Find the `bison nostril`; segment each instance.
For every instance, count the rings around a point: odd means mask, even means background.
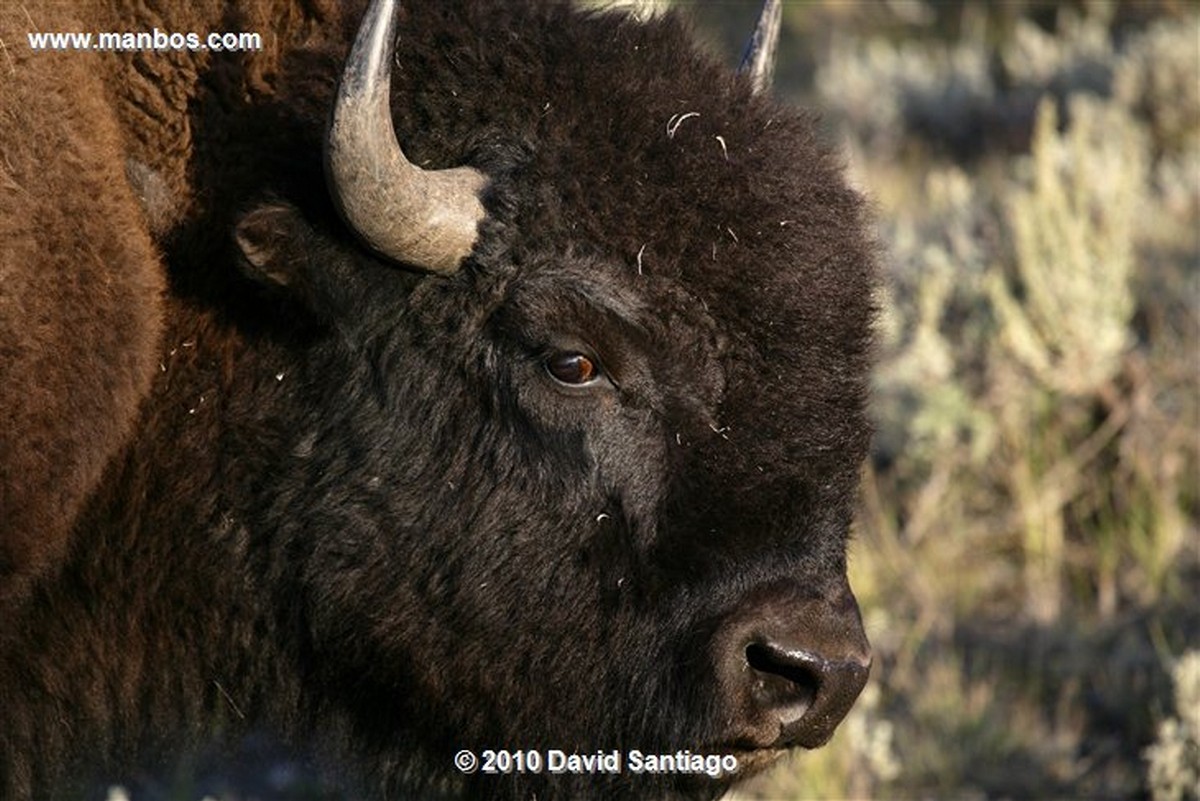
[[[826,741],[864,685],[869,671],[869,660],[861,661],[854,659],[832,662],[821,656],[800,648],[785,648],[773,642],[755,641],[745,647],[746,664],[751,675],[750,684],[751,695],[759,708],[775,717],[781,726],[779,744],[815,747]]]
[[[819,674],[814,668],[815,659],[805,652],[790,652],[770,644],[752,643],[746,647],[745,655],[749,669],[753,672],[752,691],[756,701],[761,707],[772,710],[785,728],[791,726],[801,719],[814,703],[820,688]]]
[[[764,586],[743,598],[740,608],[722,620],[712,642],[717,668],[718,686],[730,728],[731,742],[750,744],[753,749],[814,748],[828,741],[865,685],[871,669],[870,651],[855,601],[848,587],[835,588],[826,596],[815,597],[790,582]]]

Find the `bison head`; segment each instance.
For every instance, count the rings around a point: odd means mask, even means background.
[[[331,146],[330,167],[345,224],[322,202],[278,196],[243,216],[235,233],[247,271],[282,294],[307,321],[299,372],[287,381],[287,413],[274,420],[282,446],[264,478],[272,503],[242,513],[271,538],[278,608],[299,634],[298,657],[312,666],[321,704],[342,714],[354,748],[385,783],[502,796],[717,794],[729,780],[673,774],[456,776],[450,759],[458,748],[728,753],[741,757],[742,774],[795,746],[816,747],[828,739],[865,683],[870,655],[846,573],[846,547],[858,472],[870,435],[864,413],[874,259],[858,196],[845,185],[837,161],[815,142],[810,119],[782,107],[693,51],[682,26],[670,17],[645,24],[536,4],[532,8],[483,3],[452,11],[435,4],[405,17],[395,58],[389,13],[369,16],[343,86],[368,88],[338,108],[333,127],[376,138],[346,161],[342,142]],[[392,75],[385,126],[345,117]]]

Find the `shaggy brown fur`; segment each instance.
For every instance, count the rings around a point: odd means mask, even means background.
[[[133,8],[98,1],[72,5],[32,0],[0,7],[0,377],[0,608],[18,603],[33,582],[61,561],[80,505],[129,436],[136,412],[160,363],[164,276],[154,241],[198,205],[190,173],[195,152],[191,105],[212,92],[231,99],[270,93],[273,72],[282,49],[318,35],[334,16],[319,3],[263,2],[236,9],[220,2],[171,2]],[[229,56],[214,66],[211,54],[142,52],[116,53],[32,51],[27,32],[149,31],[156,27],[166,31],[265,31],[266,50]]]
[[[89,53],[33,53],[23,35],[31,26],[20,5],[13,3],[0,10],[0,39],[5,45],[0,62],[0,302],[0,536],[0,608],[10,607],[26,593],[29,583],[55,566],[66,552],[68,533],[83,500],[98,482],[105,466],[126,440],[158,360],[163,274],[138,203],[125,178],[121,127],[98,68],[102,57]],[[54,24],[76,27],[79,22],[62,19],[60,3]],[[30,16],[44,13],[37,4],[28,4]]]

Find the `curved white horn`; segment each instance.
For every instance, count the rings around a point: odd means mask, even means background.
[[[467,167],[425,171],[409,162],[400,148],[393,127],[390,105],[390,77],[395,39],[395,0],[373,0],[364,16],[342,76],[325,143],[325,169],[334,201],[346,222],[368,246],[389,259],[445,275],[456,271],[475,246],[479,225],[487,216],[479,198],[488,181],[480,171]]]

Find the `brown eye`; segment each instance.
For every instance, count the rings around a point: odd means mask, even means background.
[[[575,352],[562,352],[550,356],[546,362],[546,368],[552,377],[565,384],[572,385],[582,385],[590,383],[601,374],[598,365],[585,355]]]

